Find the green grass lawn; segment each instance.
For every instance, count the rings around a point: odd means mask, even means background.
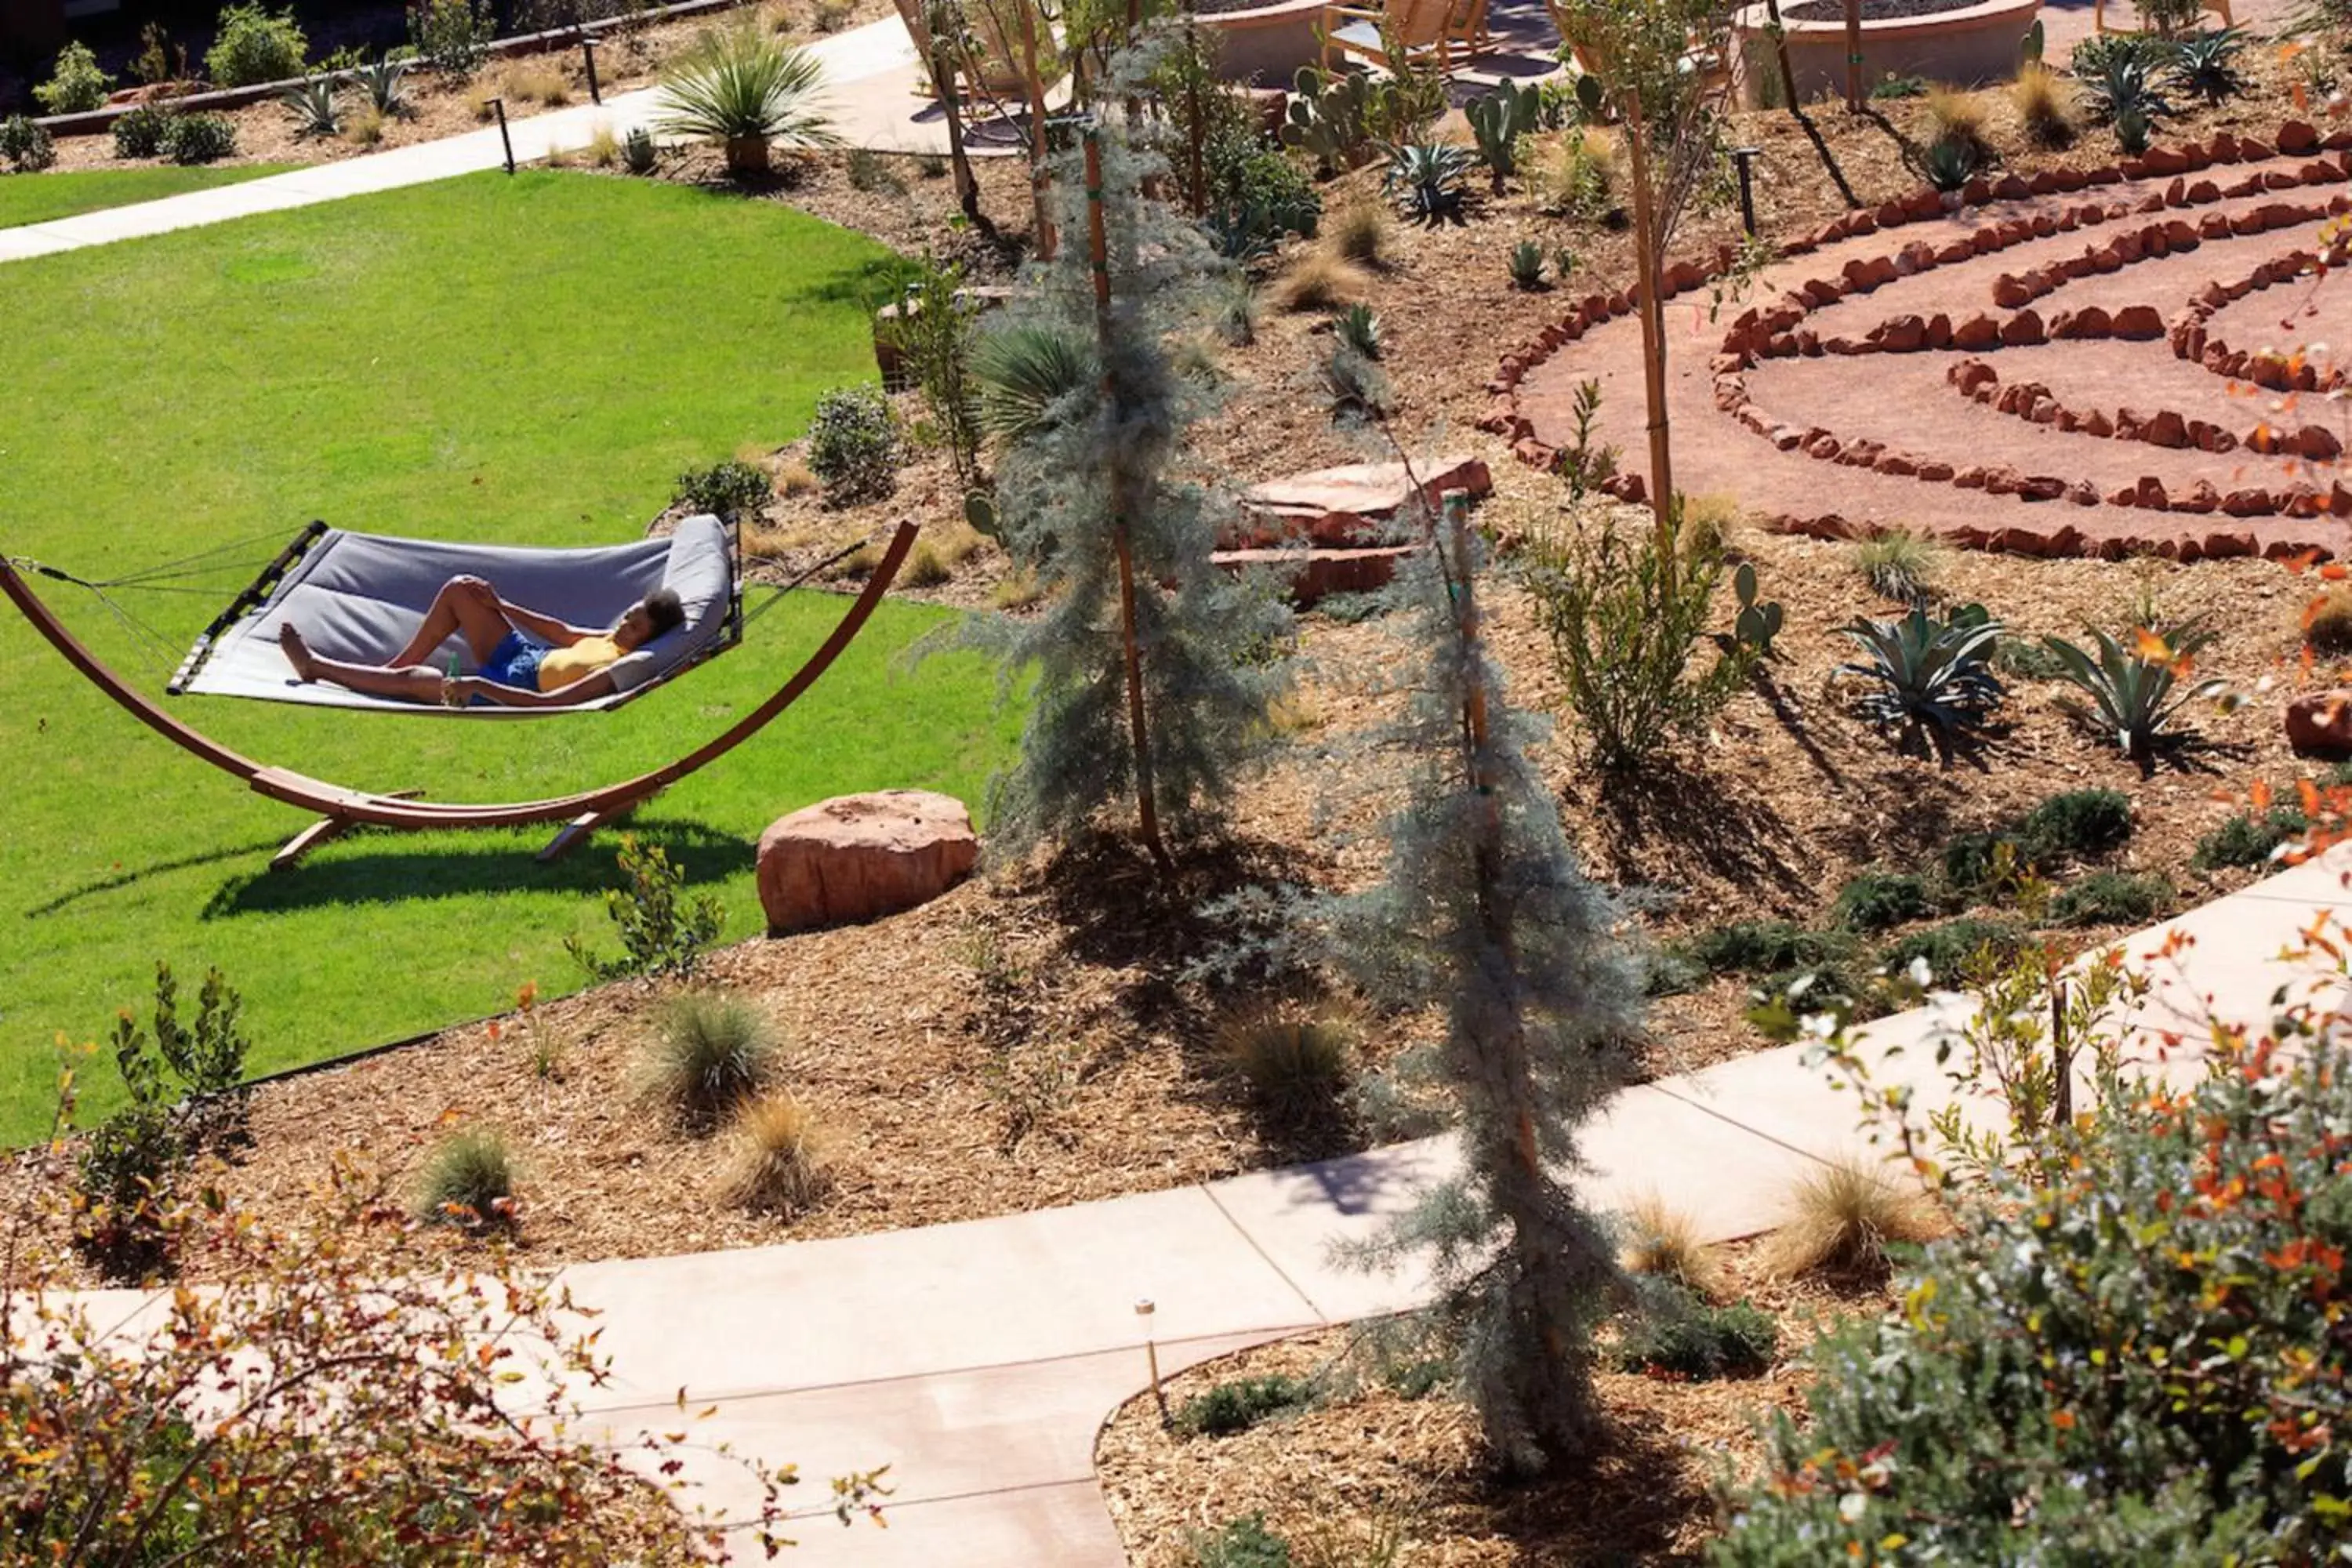
[[[108,576],[261,533],[289,535],[310,516],[369,531],[539,544],[606,542],[637,536],[684,468],[792,437],[824,388],[871,374],[868,272],[887,256],[867,240],[778,207],[649,183],[546,172],[479,176],[1,266],[0,359],[0,550]],[[15,615],[0,615],[0,742],[14,763],[0,844],[0,920],[7,956],[0,1002],[0,1142],[37,1136],[52,1093],[55,1037],[99,1038],[163,958],[188,978],[215,964],[246,994],[258,1069],[312,1060],[505,1007],[526,979],[552,993],[582,984],[562,944],[573,932],[611,946],[597,889],[614,880],[610,834],[553,868],[531,860],[544,832],[352,835],[287,874],[266,873],[268,855],[306,821],[159,740],[77,676]],[[936,787],[979,805],[984,780],[1010,753],[1018,719],[994,710],[994,673],[963,654],[908,668],[894,656],[943,618],[941,611],[889,604],[828,677],[764,734],[640,812],[637,826],[725,900],[730,938],[759,931],[752,844],[767,821],[826,795],[882,786]],[[837,617],[846,599],[803,590],[754,625],[750,644],[619,712],[522,722],[341,713],[222,699],[173,699],[174,710],[229,746],[321,779],[460,800],[534,798],[624,777],[680,753],[775,688]],[[48,583],[47,596],[106,658],[158,691],[168,671],[79,591]],[[260,544],[196,593],[142,595],[134,607],[184,645],[272,549]],[[108,1066],[90,1073],[93,1110],[111,1099]]]
[[[286,171],[289,165],[256,164],[221,167],[184,167],[165,165],[131,169],[58,172],[0,176],[0,228],[46,222],[87,212],[138,203],[238,183]]]

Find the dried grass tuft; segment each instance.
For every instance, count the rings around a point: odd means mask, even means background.
[[[1375,201],[1362,200],[1345,206],[1325,225],[1325,233],[1333,254],[1366,268],[1380,268],[1389,264],[1393,226],[1386,207]]]
[[[1270,292],[1279,307],[1289,311],[1334,310],[1363,300],[1371,287],[1372,278],[1363,267],[1319,246],[1302,252],[1270,286]]]
[[[1259,1002],[1243,1006],[1222,1022],[1215,1037],[1218,1055],[1241,1077],[1261,1111],[1280,1123],[1307,1122],[1338,1117],[1353,1078],[1354,1047],[1360,1032],[1353,1019],[1339,1008],[1307,1011],[1293,1004]]]
[[[816,1116],[805,1104],[786,1092],[767,1094],[742,1105],[730,1123],[729,1157],[720,1189],[723,1200],[730,1205],[789,1219],[811,1208],[831,1185],[832,1173],[826,1155],[828,1141]]]
[[[1728,1274],[1718,1250],[1701,1242],[1690,1215],[1669,1207],[1654,1194],[1640,1200],[1622,1216],[1624,1239],[1620,1254],[1621,1265],[1629,1272],[1670,1279],[1709,1300],[1719,1300],[1727,1294]]]
[[[1902,1184],[1885,1169],[1843,1161],[1803,1179],[1791,1194],[1789,1219],[1767,1242],[1763,1258],[1771,1272],[1783,1279],[1815,1274],[1856,1283],[1882,1283],[1891,1271],[1890,1245],[1921,1243],[1934,1238],[1946,1229],[1940,1215],[1922,1194]]]

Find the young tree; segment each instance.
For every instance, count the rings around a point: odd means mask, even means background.
[[[1553,794],[1526,754],[1535,726],[1506,702],[1501,674],[1484,645],[1476,595],[1479,549],[1456,504],[1433,544],[1401,574],[1399,593],[1415,612],[1420,682],[1394,741],[1421,764],[1407,804],[1388,824],[1392,847],[1385,886],[1326,907],[1335,959],[1370,996],[1390,1006],[1443,1009],[1447,1030],[1430,1064],[1460,1109],[1463,1173],[1428,1192],[1367,1251],[1373,1263],[1429,1253],[1439,1293],[1431,1321],[1460,1347],[1463,1378],[1498,1458],[1514,1469],[1532,1470],[1573,1454],[1591,1437],[1590,1334],[1620,1287],[1612,1245],[1600,1224],[1579,1205],[1566,1178],[1578,1165],[1576,1129],[1616,1086],[1608,1047],[1637,1017],[1642,981],[1610,899],[1582,874],[1564,835]]]
[[[1709,170],[1721,162],[1721,121],[1727,81],[1700,62],[1722,58],[1729,36],[1728,13],[1718,0],[1555,0],[1554,8],[1563,34],[1587,65],[1598,95],[1586,100],[1619,123],[1625,144],[1634,218],[1637,305],[1643,340],[1651,497],[1664,558],[1672,556],[1663,543],[1675,531],[1661,275],[1675,231]]]
[[[1054,261],[1030,268],[1018,299],[983,337],[975,362],[990,421],[1010,438],[998,468],[1000,523],[1009,551],[1042,575],[1049,605],[1036,620],[983,630],[1013,671],[1037,671],[1021,763],[1008,784],[1002,822],[1015,840],[1076,832],[1122,795],[1134,800],[1140,837],[1163,868],[1171,863],[1160,816],[1180,829],[1203,825],[1223,807],[1237,772],[1267,741],[1266,706],[1286,679],[1277,654],[1289,637],[1289,612],[1265,586],[1235,580],[1211,563],[1218,497],[1171,473],[1185,428],[1205,410],[1203,389],[1174,369],[1170,340],[1204,315],[1203,286],[1220,269],[1197,229],[1141,193],[1159,163],[1133,149],[1122,122],[1112,118],[1066,156],[1055,185],[1073,242]]]
[[[924,58],[935,99],[940,104],[953,179],[961,210],[970,222],[984,227],[987,222],[981,208],[979,188],[966,146],[960,82],[962,65],[971,49],[970,25],[961,0],[898,0],[901,16]]]

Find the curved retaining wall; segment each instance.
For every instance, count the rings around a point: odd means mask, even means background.
[[[1984,0],[1979,4],[1927,16],[1865,22],[1861,26],[1864,83],[1876,83],[1890,75],[1972,86],[2011,78],[2019,67],[2022,41],[2037,17],[2042,0]],[[1790,65],[1801,99],[1807,101],[1823,94],[1843,97],[1845,83],[1846,34],[1843,21],[1788,21],[1785,25]],[[1767,95],[1780,92],[1779,71],[1768,32],[1769,12],[1761,4],[1746,6],[1734,20],[1743,65],[1741,92],[1748,107],[1759,107]]]

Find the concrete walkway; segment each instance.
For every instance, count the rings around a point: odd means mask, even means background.
[[[0,262],[172,231],[501,168],[505,155],[499,132],[495,128],[334,162],[227,186],[88,213],[47,223],[0,228]],[[814,42],[808,49],[824,64],[829,110],[839,132],[852,144],[904,153],[945,152],[945,135],[935,109],[917,94],[918,63],[905,28],[894,16]],[[649,88],[509,122],[517,163],[538,162],[553,151],[578,151],[603,127],[620,136],[639,126],[651,130],[660,89]],[[1011,150],[984,136],[974,138],[976,153]]]
[[[1092,1440],[1110,1410],[1148,1385],[1139,1298],[1151,1300],[1163,1373],[1271,1339],[1418,1302],[1422,1279],[1370,1277],[1334,1266],[1331,1243],[1369,1233],[1454,1158],[1442,1138],[1316,1165],[1078,1206],[864,1237],[576,1267],[562,1277],[579,1302],[597,1309],[616,1381],[584,1401],[593,1421],[616,1436],[675,1426],[677,1394],[719,1411],[697,1434],[778,1463],[797,1462],[813,1492],[795,1561],[816,1564],[1117,1568],[1127,1560],[1092,1477]],[[1864,1152],[1853,1104],[1791,1047],[1625,1090],[1584,1134],[1587,1200],[1608,1208],[1654,1194],[1717,1241],[1770,1229],[1793,1182],[1822,1163]],[[2277,989],[2318,973],[2281,955],[2324,909],[2352,920],[2351,852],[2283,874],[2132,940],[2126,951],[2158,984],[2128,1026],[2137,1050],[2173,1058],[2166,1076],[2193,1076],[2207,1014],[2263,1028]],[[1927,1106],[1953,1099],[1925,1045],[1961,1015],[1949,1001],[1872,1025],[1871,1046],[1910,1046],[1890,1068],[1916,1084]],[[824,1510],[825,1477],[889,1464],[888,1528],[839,1528]],[[749,1491],[714,1460],[697,1475],[714,1504],[749,1507]],[[2175,958],[2156,954],[2173,931],[2189,939]],[[2317,988],[2332,1005],[2342,986]]]

